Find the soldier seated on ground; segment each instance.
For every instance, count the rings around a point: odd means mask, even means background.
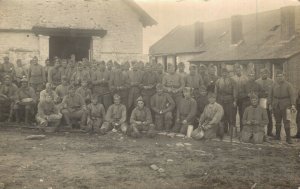
[[[76,91],[76,93],[81,95],[81,96],[84,100],[86,104],[89,104],[91,102],[91,98],[92,94],[91,89],[88,88],[88,82],[87,80],[83,80],[81,81],[81,85]]]
[[[154,132],[155,126],[152,121],[152,117],[150,109],[147,107],[146,107],[142,97],[139,97],[137,100],[137,105],[132,112],[130,119],[130,126],[128,134],[131,136],[136,138],[141,137],[141,133],[139,133],[143,131],[147,132],[147,136],[150,137],[154,137],[155,135],[155,130]]]
[[[166,130],[167,132],[171,130],[173,118],[172,113],[175,107],[175,103],[171,96],[167,93],[163,92],[163,85],[161,84],[157,84],[156,87],[156,94],[154,94],[151,98],[151,108],[154,113],[155,122],[156,128],[156,130]]]
[[[213,93],[209,93],[208,98],[209,104],[205,106],[204,110],[200,117],[199,124],[198,128],[193,131],[191,136],[195,139],[197,140],[202,139],[210,139],[215,138],[219,127],[219,124],[224,114],[224,111],[222,106],[216,102],[216,95]],[[202,130],[204,134],[202,138],[197,134]]]
[[[67,123],[67,128],[72,128],[72,123],[74,123],[80,120],[80,128],[85,128],[86,122],[86,105],[81,95],[75,93],[75,88],[74,86],[70,86],[68,91],[68,95],[64,97],[63,101],[62,102],[62,107],[61,114],[62,112],[66,125]]]
[[[177,112],[175,125],[173,128],[173,132],[180,133],[185,135],[187,133],[187,129],[189,125],[193,125],[194,123],[197,110],[197,102],[191,96],[191,88],[187,87],[186,86],[183,90],[184,98],[181,99],[177,108]]]
[[[58,109],[55,105],[51,95],[46,95],[44,100],[39,102],[38,107],[38,112],[36,116],[37,123],[39,124],[41,130],[43,130],[47,132],[51,132],[58,131],[62,116]]]
[[[13,82],[12,84],[12,79],[10,75],[5,75],[4,78],[4,82],[1,86],[0,84],[0,105],[1,111],[0,109],[1,121],[5,120],[4,119],[4,118],[8,118],[7,120],[8,122],[12,121],[13,114],[13,110],[15,102],[18,89],[18,88]],[[7,116],[5,116],[3,115],[7,114]],[[9,111],[9,112],[7,111],[8,109]]]
[[[38,100],[43,101],[45,100],[47,96],[51,96],[52,99],[54,103],[57,103],[59,100],[59,98],[57,94],[53,89],[52,83],[46,83],[46,88],[40,92],[40,99]]]
[[[257,144],[263,143],[263,139],[265,135],[264,131],[265,127],[268,123],[268,118],[266,110],[259,106],[258,103],[258,96],[254,94],[252,94],[250,98],[251,100],[251,106],[248,106],[245,110],[242,121],[243,121],[244,127],[241,133],[241,138],[242,142],[251,142]]]
[[[36,95],[36,94],[33,88],[28,85],[28,81],[27,78],[23,78],[22,80],[21,78],[21,86],[18,91],[17,93],[15,107],[14,105],[14,109],[16,120],[16,122],[20,122],[20,115],[24,109],[25,119],[25,124],[28,124],[29,122],[30,117],[34,115],[34,108],[36,105],[37,100]]]
[[[114,104],[111,105],[108,109],[105,117],[105,121],[102,126],[100,130],[101,134],[105,134],[109,131],[114,129],[115,130],[121,130],[124,134],[127,132],[126,115],[126,109],[125,105],[121,104],[121,97],[117,94],[116,93],[113,97]]]
[[[98,101],[98,95],[93,95],[91,99],[91,103],[87,106],[87,127],[84,129],[89,132],[95,131],[93,132],[100,132],[100,129],[102,125],[103,121],[105,117],[105,110],[104,106],[100,103]]]

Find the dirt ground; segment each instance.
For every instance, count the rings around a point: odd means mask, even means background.
[[[293,140],[296,144],[289,146],[284,142],[280,143],[271,141],[262,145],[243,144],[237,141],[230,143],[228,139],[222,142],[217,140],[204,142],[175,137],[159,136],[153,139],[144,138],[138,139],[133,139],[118,133],[110,133],[106,136],[92,135],[84,133],[63,132],[52,134],[46,134],[46,138],[42,140],[25,140],[26,136],[34,134],[41,134],[37,130],[2,126],[0,130],[0,183],[4,184],[5,189],[96,189],[106,188],[111,189],[148,189],[152,188],[163,189],[192,189],[201,188],[208,189],[212,188],[221,189],[255,189],[291,189],[300,187],[300,141]],[[155,171],[149,167],[154,164],[165,172]]]

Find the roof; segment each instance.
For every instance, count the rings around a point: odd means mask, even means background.
[[[0,0],[0,29],[31,30],[33,26],[37,26],[49,28],[64,28],[64,27],[80,29],[106,29],[111,28],[112,23],[117,26],[123,24],[124,16],[129,20],[135,21],[139,21],[144,27],[153,25],[158,23],[154,19],[132,0],[115,0],[111,1],[105,0],[49,0],[45,1],[35,0]]]
[[[280,9],[259,13],[257,16],[258,21],[256,29],[256,16],[255,14],[245,15],[242,16],[243,36],[244,41],[238,45],[231,45],[231,18],[222,19],[210,22],[204,23],[204,44],[196,49],[194,41],[195,36],[194,31],[194,25],[180,26],[150,47],[150,54],[154,55],[163,54],[177,54],[190,52],[191,53],[199,52],[199,55],[189,61],[191,62],[208,61],[219,61],[242,60],[267,59],[287,58],[299,52],[300,50],[300,40],[298,36],[289,42],[281,42],[280,35],[281,30],[280,25]]]
[[[138,15],[140,15],[140,20],[143,24],[144,27],[149,26],[155,25],[158,24],[156,20],[155,20],[143,9],[136,3],[135,4],[134,0],[122,0],[126,3],[136,12],[137,12]]]

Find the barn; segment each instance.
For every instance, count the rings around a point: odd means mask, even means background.
[[[143,28],[157,24],[157,22],[132,0],[42,0],[0,0],[0,57],[9,56],[10,61],[14,63],[18,58],[28,63],[33,56],[38,56],[41,64],[47,59],[56,56],[63,58],[69,58],[71,54],[75,54],[77,60],[84,58],[99,60],[113,60],[122,61],[136,59],[138,60],[143,58]]]

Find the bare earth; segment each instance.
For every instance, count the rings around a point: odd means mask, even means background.
[[[25,140],[26,136],[40,133],[36,130],[17,128],[0,127],[0,183],[4,184],[4,189],[19,189],[23,188],[32,189],[93,189],[108,188],[145,189],[160,188],[180,189],[187,188],[194,189],[198,188],[235,189],[255,189],[291,189],[300,187],[300,141],[292,146],[287,146],[285,142],[279,143],[271,142],[260,145],[245,144],[237,142],[221,142],[217,140],[203,142],[175,137],[159,136],[153,139],[144,138],[140,139],[132,139],[117,133],[110,133],[105,136],[91,135],[84,133],[74,133],[64,132],[52,134],[48,134],[44,140]],[[165,170],[161,173],[150,168],[152,164]]]

